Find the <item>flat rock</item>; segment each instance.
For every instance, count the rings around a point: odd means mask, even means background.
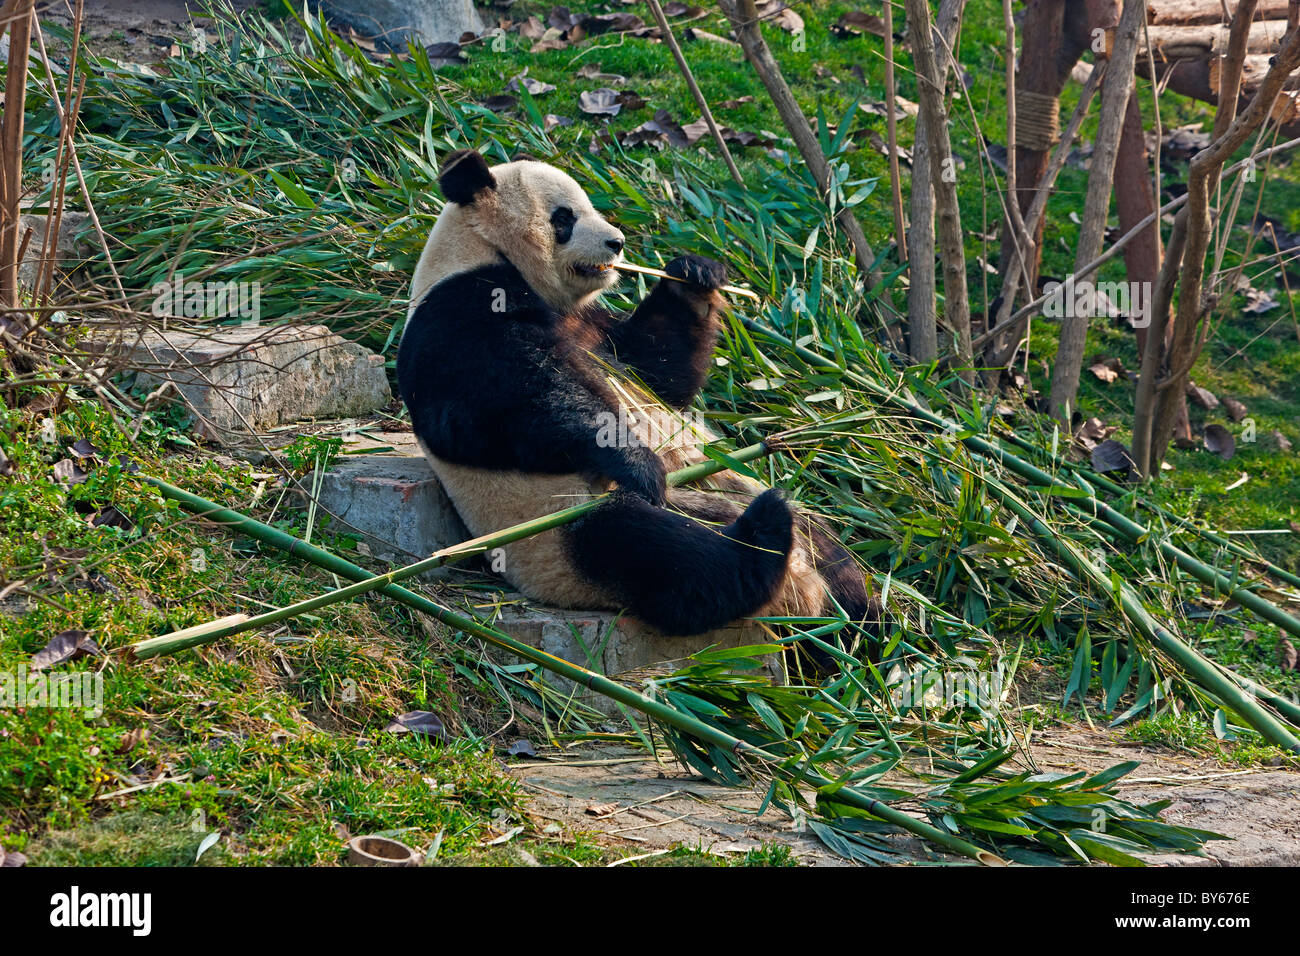
[[[409,431],[356,434],[347,447],[385,449],[378,453],[342,456],[324,475],[316,503],[346,529],[360,535],[375,557],[403,566],[470,537],[429,465],[420,456]],[[694,637],[665,637],[637,620],[610,612],[566,610],[532,604],[517,595],[508,594],[490,623],[521,642],[604,675],[623,677],[640,689],[648,679],[680,668],[689,656],[710,646],[727,647],[768,643],[771,637],[759,623],[742,623]],[[614,702],[548,673],[547,681],[603,714],[618,714]],[[776,655],[763,659],[764,673],[784,681],[784,672]],[[520,663],[509,651],[493,649],[491,653],[504,663]],[[444,577],[456,573],[449,568],[431,572],[429,577]],[[311,481],[308,476],[298,486],[305,493]],[[456,566],[467,570],[475,566],[463,561]]]
[[[392,49],[402,49],[409,39],[425,45],[441,42],[456,42],[466,32],[478,34],[484,30],[483,22],[471,0],[321,0],[321,4],[330,15],[352,26],[362,34],[373,36]]]
[[[336,418],[368,414],[392,401],[382,357],[335,334],[322,325],[217,327],[203,332],[151,330],[114,346],[127,366],[137,371],[137,386],[151,391],[171,381],[195,417],[195,433],[201,438],[228,447],[248,443],[256,431],[312,418]]]
[[[54,260],[56,288],[63,277],[94,254],[94,245],[84,236],[90,220],[87,213],[65,209],[60,218],[58,228],[48,251],[48,258]],[[46,215],[21,214],[19,218],[19,244],[30,229],[31,234],[25,253],[18,267],[18,280],[25,288],[35,289],[41,266],[46,260],[43,256],[50,219]]]
[[[317,500],[318,505],[345,529],[359,534],[374,556],[399,566],[413,562],[470,537],[429,466],[422,458],[375,454],[343,457],[324,474]],[[441,570],[431,576],[446,576]],[[300,486],[309,485],[309,477]]]

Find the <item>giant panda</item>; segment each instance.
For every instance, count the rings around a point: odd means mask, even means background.
[[[446,156],[438,180],[446,201],[417,263],[396,364],[399,387],[422,451],[472,535],[481,536],[610,493],[595,510],[572,523],[505,546],[500,569],[509,584],[530,599],[565,608],[626,611],[665,635],[699,635],[748,616],[838,617],[837,604],[854,622],[869,622],[874,613],[860,566],[820,522],[750,478],[727,470],[690,487],[665,488],[665,473],[705,459],[698,446],[715,439],[688,410],[705,381],[719,333],[725,267],[707,258],[685,255],[671,261],[666,272],[687,281],[660,280],[630,317],[615,316],[599,305],[600,294],[615,284],[625,236],[601,216],[573,178],[549,165],[526,158],[490,167],[479,152],[464,149]]]

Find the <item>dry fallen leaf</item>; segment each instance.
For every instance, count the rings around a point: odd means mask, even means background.
[[[41,670],[54,665],[88,656],[99,656],[103,653],[101,649],[89,636],[88,632],[80,630],[69,630],[60,633],[50,640],[44,648],[33,655],[28,666],[31,671]]]
[[[527,76],[523,73],[511,78],[506,89],[511,92],[518,92],[522,86],[530,95],[539,96],[556,90],[556,86]]]
[[[1215,395],[1206,389],[1189,382],[1187,389],[1187,396],[1193,400],[1198,405],[1207,410],[1215,410],[1219,405],[1219,400]]]
[[[1222,399],[1222,404],[1233,422],[1239,422],[1246,417],[1248,411],[1245,405],[1236,399],[1226,397]]]
[[[622,109],[622,105],[619,101],[619,92],[610,88],[600,88],[592,91],[583,91],[579,97],[579,108],[585,113],[592,115],[598,115],[617,116]]]
[[[1203,445],[1209,451],[1218,455],[1225,460],[1230,460],[1235,453],[1235,440],[1232,435],[1223,425],[1211,424],[1205,427],[1203,438]]]
[[[838,38],[845,38],[867,34],[882,38],[886,35],[885,24],[881,17],[858,10],[854,10],[844,14],[830,27],[832,34]]]
[[[54,464],[51,469],[54,480],[58,483],[66,485],[75,485],[84,482],[89,474],[70,458],[65,458]]]
[[[134,749],[150,736],[150,730],[146,728],[136,728],[122,735],[117,746],[113,752],[118,755],[125,755]]]
[[[1136,464],[1133,460],[1129,449],[1122,443],[1113,439],[1106,439],[1091,450],[1091,461],[1094,468],[1100,473],[1113,472],[1117,471],[1126,473],[1132,470],[1136,470]]]
[[[385,727],[386,732],[397,734],[412,733],[444,740],[448,737],[443,721],[434,713],[423,711],[411,711],[398,716]]]
[[[590,815],[597,816],[607,816],[613,813],[619,809],[619,803],[610,803],[591,805],[587,807],[585,812]]]
[[[1274,430],[1271,434],[1280,451],[1285,452],[1290,452],[1293,446],[1290,440],[1284,435],[1280,431]]]
[[[1125,368],[1121,359],[1117,357],[1112,357],[1099,360],[1088,368],[1098,379],[1106,383],[1111,383],[1125,373]]]

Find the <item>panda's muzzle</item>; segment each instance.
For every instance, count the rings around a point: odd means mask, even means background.
[[[612,269],[613,267],[613,262],[601,264],[588,264],[574,263],[571,268],[574,272],[581,277],[586,278],[595,278]]]

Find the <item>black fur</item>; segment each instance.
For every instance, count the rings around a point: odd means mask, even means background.
[[[704,286],[662,281],[624,324],[605,316],[561,316],[546,306],[511,264],[504,262],[448,278],[430,290],[407,323],[396,359],[399,385],[416,433],[432,453],[451,462],[484,468],[545,473],[573,473],[616,481],[620,492],[583,520],[565,528],[565,543],[578,571],[625,603],[632,613],[668,634],[698,634],[754,612],[771,598],[784,576],[791,544],[792,513],[777,492],[764,493],[724,529],[713,528],[665,509],[665,467],[656,453],[637,444],[603,448],[597,437],[619,413],[596,357],[613,345],[620,361],[630,362],[653,389],[666,389],[678,404],[688,403],[700,386],[718,333],[710,291]],[[684,274],[716,283],[721,270],[681,263]],[[667,361],[656,358],[655,346],[670,353]]]
[[[690,518],[651,506],[637,498],[620,494],[581,520],[563,528],[568,550],[579,572],[614,595],[632,614],[667,635],[691,635],[721,627],[759,608],[771,597],[785,575],[792,538],[792,514],[778,492],[771,489],[755,499],[741,516],[724,528],[712,528]]]
[[[610,414],[616,423],[618,406],[591,358],[511,264],[503,263],[448,278],[434,287],[413,314],[403,334],[397,361],[399,387],[416,432],[433,454],[455,463],[479,467],[558,474],[578,473],[592,479],[603,477],[656,505],[664,501],[665,469],[658,456],[646,446],[604,447],[597,439]]]
[[[659,399],[671,407],[684,408],[690,404],[703,386],[710,367],[719,332],[720,301],[714,291],[726,282],[726,269],[721,263],[700,256],[681,256],[669,263],[665,272],[689,280],[685,283],[660,281],[627,321],[614,325],[610,332],[611,345],[618,360],[634,370]]]
[[[456,150],[445,157],[439,176],[439,184],[444,197],[447,201],[465,205],[471,205],[480,190],[496,188],[496,182],[482,155],[473,149]]]
[[[554,232],[556,242],[562,245],[567,243],[571,240],[574,227],[578,220],[570,207],[560,206],[552,212],[550,219]]]

